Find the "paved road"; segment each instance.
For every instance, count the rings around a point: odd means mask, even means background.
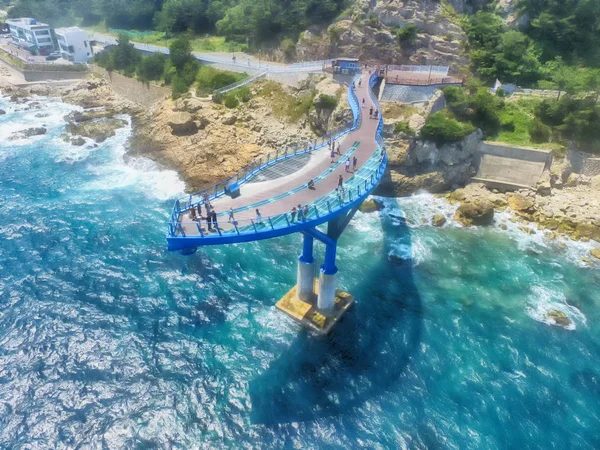
[[[217,52],[212,53],[198,52],[191,52],[201,62],[208,63],[226,65],[228,70],[240,72],[246,72],[250,70],[257,71],[267,69],[276,72],[296,72],[300,73],[320,71],[322,66],[317,65],[306,67],[300,67],[274,62],[269,62],[261,61],[260,58],[240,52],[231,53]],[[135,48],[144,52],[161,53],[168,54],[169,50],[167,47],[135,42],[131,41]],[[94,40],[101,43],[115,45],[116,43],[116,37],[105,35],[98,33],[90,33],[90,40]]]

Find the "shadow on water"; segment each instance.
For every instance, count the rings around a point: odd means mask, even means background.
[[[329,336],[320,338],[305,331],[300,332],[287,351],[267,369],[265,373],[251,381],[249,387],[252,404],[251,419],[253,423],[270,426],[301,421],[309,421],[323,417],[346,414],[373,398],[385,394],[399,379],[419,347],[422,333],[422,302],[413,278],[413,269],[410,260],[401,265],[390,265],[385,250],[369,272],[363,273],[351,289],[358,300],[354,307],[333,330]],[[402,243],[410,247],[410,231],[406,223],[401,223],[401,230],[394,226],[394,236],[400,232]],[[383,223],[384,236],[388,236],[391,225]]]

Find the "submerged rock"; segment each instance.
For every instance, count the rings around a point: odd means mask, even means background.
[[[6,111],[1,109],[0,110],[0,115],[2,115],[6,114]]]
[[[359,210],[364,213],[370,213],[379,211],[383,209],[384,207],[383,203],[374,199],[367,199],[360,205]]]
[[[34,136],[43,135],[47,133],[47,129],[43,127],[34,127],[16,132],[11,135],[9,139],[11,140],[15,140],[28,138]]]
[[[595,248],[590,251],[591,256],[592,256],[597,259],[600,260],[600,249]]]
[[[388,260],[391,264],[398,265],[403,265],[409,262],[411,258],[404,258],[401,256],[394,254],[389,254],[388,256]]]
[[[568,326],[572,323],[571,321],[564,312],[557,310],[550,310],[546,315],[546,317],[553,319],[553,320],[556,325],[564,327]]]
[[[494,207],[490,201],[483,199],[475,199],[477,200],[463,202],[457,210],[454,218],[459,222],[465,226],[470,226],[474,225],[481,226],[489,225],[493,222],[494,216]]]
[[[444,215],[440,214],[436,214],[433,218],[432,221],[432,225],[436,227],[441,227],[446,223],[446,219]]]

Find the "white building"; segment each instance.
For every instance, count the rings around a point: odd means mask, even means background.
[[[18,46],[42,55],[46,55],[54,51],[54,45],[52,37],[51,28],[48,24],[41,23],[31,18],[19,18],[17,19],[7,19],[6,23],[9,27],[12,38]]]
[[[65,28],[59,28],[55,29],[55,33],[62,58],[77,63],[85,63],[89,61],[92,56],[92,51],[87,32],[77,27],[69,27]]]

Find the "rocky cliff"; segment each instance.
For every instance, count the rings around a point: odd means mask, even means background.
[[[439,147],[434,143],[391,133],[384,137],[388,154],[388,170],[378,189],[378,195],[397,196],[409,195],[421,190],[437,193],[466,185],[475,172],[476,153],[483,138],[482,132],[478,130],[470,135],[460,142]]]
[[[350,116],[346,96],[347,88],[322,75],[308,78],[300,88],[292,88],[265,81],[251,85],[251,99],[232,110],[206,99],[195,98],[191,93],[176,101],[168,100],[158,104],[146,114],[138,118],[130,152],[147,157],[178,171],[186,183],[187,189],[192,191],[201,189],[230,177],[259,157],[289,144],[307,142],[345,122]],[[322,93],[337,98],[337,105],[333,108],[319,107],[317,100]]]
[[[468,57],[463,48],[467,39],[452,13],[451,7],[442,2],[431,0],[392,0],[378,1],[358,0],[347,14],[328,27],[312,27],[302,34],[296,48],[298,60],[311,60],[339,56],[359,57],[363,61],[368,61],[380,63],[450,65],[456,70],[468,66]],[[414,38],[401,42],[396,35],[398,29],[410,25],[416,26],[417,34]]]

